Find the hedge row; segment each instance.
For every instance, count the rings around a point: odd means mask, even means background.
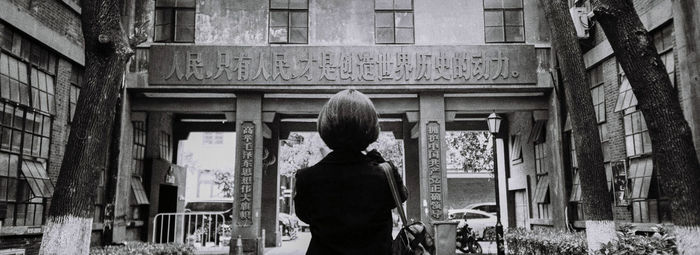
[[[129,255],[133,254],[142,255],[191,255],[195,254],[195,250],[192,245],[169,243],[165,244],[161,244],[138,242],[127,242],[122,245],[112,245],[101,247],[92,247],[90,253],[92,255]]]
[[[573,232],[544,228],[529,230],[520,228],[516,229],[510,229],[505,235],[505,240],[507,244],[509,254],[523,255],[556,254],[561,254],[586,255],[588,249],[586,239],[585,232]],[[678,254],[675,241],[675,236],[664,228],[660,226],[653,228],[654,232],[640,235],[633,226],[624,225],[618,228],[620,229],[617,234],[618,239],[607,243],[601,246],[601,249],[595,252],[597,254],[607,255],[614,254]]]
[[[587,247],[585,233],[581,232],[571,232],[540,228],[532,230],[528,230],[521,228],[511,229],[505,234],[505,240],[507,244],[509,254],[523,255],[536,254],[556,254],[587,255]]]

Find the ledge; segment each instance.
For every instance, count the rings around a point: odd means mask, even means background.
[[[553,226],[553,220],[551,219],[541,219],[531,218],[530,221],[530,225],[545,226]]]
[[[3,236],[8,236],[29,235],[41,235],[43,232],[43,226],[2,226],[0,229],[0,237]]]
[[[63,35],[53,30],[39,22],[17,5],[7,1],[0,1],[0,17],[6,22],[17,29],[27,34],[34,39],[45,44],[50,48],[69,59],[83,66],[85,61],[84,49],[81,45],[77,45],[68,39]]]

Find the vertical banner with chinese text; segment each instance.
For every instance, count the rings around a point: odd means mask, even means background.
[[[440,128],[440,124],[436,121],[431,121],[426,124],[427,148],[427,154],[429,177],[429,195],[430,199],[429,206],[430,217],[435,220],[441,220],[443,213],[442,181],[441,160],[441,149]]]
[[[238,141],[241,143],[240,164],[240,170],[238,176],[238,187],[240,191],[238,199],[239,211],[237,222],[238,227],[249,227],[252,225],[253,191],[253,183],[255,140],[255,124],[249,120],[241,124],[241,141]]]

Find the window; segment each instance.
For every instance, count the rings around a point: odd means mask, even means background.
[[[524,25],[523,4],[522,0],[484,0],[484,21],[485,41],[488,43],[513,42],[525,42],[524,31]]]
[[[72,122],[81,88],[82,84],[82,68],[76,65],[73,65],[71,73],[70,83],[69,104],[69,120]]]
[[[378,44],[410,44],[414,43],[414,27],[413,4],[412,0],[375,0],[375,42]]]
[[[587,71],[589,78],[589,85],[591,88],[591,94],[595,113],[599,131],[599,136],[601,140],[604,162],[609,162],[610,160],[609,139],[606,111],[605,89],[602,65],[597,65]]]
[[[606,122],[605,100],[605,96],[604,81],[602,77],[602,66],[600,65],[595,67],[588,71],[589,78],[594,109],[596,114],[596,119],[598,123]]]
[[[147,195],[143,186],[143,179],[145,164],[146,132],[146,128],[145,121],[132,121],[133,129],[133,138],[132,161],[132,176],[131,185],[133,197],[131,204],[132,213],[131,214],[133,220],[141,220],[143,216],[142,214],[147,210],[142,210],[141,206],[149,204]]]
[[[270,0],[269,42],[277,44],[304,44],[308,43],[308,0]]]
[[[7,217],[4,224],[10,226],[37,226],[43,224],[46,198],[52,196],[54,188],[46,170],[51,142],[52,115],[54,111],[54,78],[56,66],[56,56],[42,45],[33,42],[7,25],[0,23],[0,92],[0,203],[7,204]]]
[[[637,110],[631,111],[627,110],[624,116],[625,137],[626,151],[628,157],[638,156],[651,153],[652,150],[649,132],[646,125],[643,114]]]
[[[31,68],[31,78],[32,84],[31,89],[32,93],[32,105],[34,109],[38,109],[42,111],[47,113],[54,114],[55,109],[54,102],[54,82],[53,78],[46,73],[36,68]]]
[[[523,161],[522,156],[522,147],[520,139],[520,134],[515,135],[511,136],[512,145],[511,150],[511,159],[513,163],[520,163]]]
[[[223,144],[224,142],[224,134],[220,132],[207,132],[203,134],[203,141],[202,139],[203,144],[208,145]]]
[[[658,53],[659,53],[661,59],[665,66],[670,79],[672,85],[675,87],[675,64],[673,50],[674,37],[673,36],[674,31],[673,28],[673,24],[668,24],[657,29],[651,33],[653,38],[654,43]]]
[[[45,206],[45,198],[51,197],[54,189],[53,185],[46,171],[50,142],[51,120],[50,116],[39,113],[27,107],[14,105],[10,103],[0,103],[0,202],[7,204],[7,217],[4,224],[10,226],[33,226],[42,225]]]
[[[27,63],[23,62],[19,59],[4,53],[0,53],[0,96],[4,99],[28,106],[30,105],[30,88],[28,74]]]
[[[640,222],[645,223],[649,222],[658,223],[671,221],[669,199],[661,189],[659,185],[659,175],[653,168],[653,163],[650,157],[631,159],[630,164],[628,182],[629,198],[631,201],[633,222]]]
[[[546,143],[542,142],[542,143],[535,143],[536,179],[536,188],[534,197],[533,201],[537,203],[538,213],[538,217],[541,219],[551,219],[551,210],[549,206],[549,194],[548,190],[549,186],[549,178],[548,174],[549,170],[548,153],[547,152]]]
[[[135,176],[142,176],[143,174],[145,153],[146,141],[146,132],[145,121],[133,121],[133,141],[132,174]]]
[[[162,131],[161,130],[160,137],[160,158],[168,161],[172,161],[172,154],[171,139],[171,135],[166,132]]]
[[[194,42],[195,36],[195,20],[196,0],[156,0],[155,11],[155,28],[154,41],[159,42]]]

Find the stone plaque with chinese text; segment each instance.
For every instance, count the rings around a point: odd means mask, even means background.
[[[455,46],[282,46],[203,46],[181,45],[155,45],[150,48],[149,85],[156,85],[410,85],[432,84],[465,85],[533,85],[537,83],[536,71],[537,63],[534,45],[477,45]]]
[[[432,219],[439,220],[442,218],[443,212],[442,184],[441,153],[440,124],[434,121],[426,123],[427,151],[428,168],[429,174],[428,178],[429,184],[429,194],[430,198],[429,207],[429,212]]]
[[[254,156],[255,140],[255,123],[248,121],[241,123],[241,143],[240,164],[238,178],[239,195],[238,200],[239,207],[237,225],[240,227],[249,227],[252,225],[253,187]]]

